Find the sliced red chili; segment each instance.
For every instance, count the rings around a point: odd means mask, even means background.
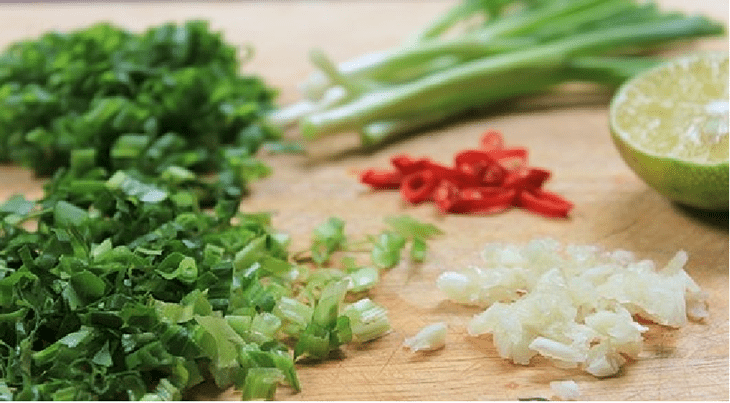
[[[503,184],[504,187],[513,188],[526,189],[531,190],[539,188],[548,180],[551,174],[546,170],[538,168],[522,168],[524,169],[515,170],[508,173],[505,178]]]
[[[403,198],[408,201],[415,204],[432,199],[434,190],[438,184],[439,178],[430,170],[423,170],[406,175],[401,183],[400,192]]]
[[[448,180],[460,187],[469,186],[474,186],[479,184],[479,177],[468,172],[463,171],[457,167],[448,167],[426,159],[422,164],[423,166],[422,170],[426,170],[430,171],[439,179],[443,179]]]
[[[498,152],[495,150],[491,151],[473,150],[465,150],[458,153],[454,156],[454,161],[457,166],[461,164],[474,164],[479,163],[492,164],[497,162],[497,161],[492,154]]]
[[[453,213],[482,213],[490,214],[500,212],[508,209],[513,206],[517,193],[517,189],[504,189],[496,187],[483,187],[481,188],[474,188],[462,189],[459,193],[458,197],[452,198],[447,211]]]
[[[400,187],[403,176],[400,172],[396,171],[375,169],[368,169],[360,173],[360,182],[368,185],[376,189],[397,189]]]
[[[427,158],[414,159],[408,156],[400,155],[391,159],[391,162],[396,168],[400,172],[405,176],[417,172],[427,170],[432,171],[434,175],[440,178],[447,178],[457,182],[473,182],[473,178],[455,168],[449,167],[435,162]]]
[[[467,150],[457,154],[454,159],[457,166],[463,172],[467,173],[476,177],[478,185],[496,185],[502,182],[506,173],[506,169],[493,158],[489,152],[477,150]]]
[[[432,163],[431,161],[425,158],[415,159],[409,156],[405,155],[398,155],[391,158],[391,164],[400,172],[404,175],[407,175],[424,169],[430,166]]]
[[[518,169],[527,166],[528,151],[523,148],[516,147],[514,148],[492,150],[487,152],[490,156],[492,158],[502,164],[506,169],[511,170]]]
[[[519,196],[519,202],[520,206],[525,208],[532,212],[538,213],[550,217],[566,217],[574,205],[565,199],[558,195],[544,190],[537,189],[532,191],[522,191]]]
[[[508,201],[513,201],[516,194],[513,189],[504,188],[499,186],[481,186],[475,187],[461,189],[461,197],[468,200],[478,200],[487,198],[504,197],[507,199],[506,195],[510,194],[514,197]]]
[[[399,189],[403,199],[413,204],[432,200],[441,212],[460,213],[494,213],[516,206],[546,216],[565,217],[573,207],[572,203],[555,194],[542,190],[542,186],[550,177],[550,172],[540,168],[531,168],[527,166],[527,150],[521,147],[505,148],[501,134],[496,131],[488,131],[481,137],[478,149],[466,150],[455,155],[453,167],[443,165],[426,158],[415,159],[407,155],[396,155],[390,161],[396,170],[365,170],[360,177],[360,181],[378,189]]]
[[[451,212],[453,210],[454,206],[460,199],[460,192],[458,187],[453,183],[447,180],[443,180],[439,182],[433,194],[433,199],[438,209],[443,213]]]
[[[523,183],[525,174],[524,170],[512,170],[506,172],[505,176],[501,185],[506,188],[521,188]]]
[[[507,210],[513,207],[512,201],[505,201],[502,199],[513,199],[515,191],[510,189],[510,193],[501,198],[497,197],[478,200],[472,200],[464,201],[463,208],[466,212],[470,213],[493,214]]]
[[[483,134],[480,140],[479,144],[479,148],[486,151],[499,149],[503,148],[503,139],[502,134],[498,131],[493,130],[489,130]]]
[[[539,168],[530,168],[524,178],[524,187],[527,189],[538,189],[550,178],[551,174],[549,171]]]
[[[474,177],[479,177],[485,168],[484,164],[475,164],[463,163],[458,165],[457,165],[456,169],[465,174]]]
[[[487,166],[481,174],[481,184],[489,186],[502,186],[507,176],[508,172],[501,164],[492,164]]]

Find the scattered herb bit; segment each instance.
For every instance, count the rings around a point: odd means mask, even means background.
[[[410,251],[410,257],[413,262],[423,262],[426,257],[428,246],[426,241],[435,237],[444,234],[441,230],[432,224],[422,223],[407,215],[403,215],[395,217],[386,217],[385,221],[396,232],[411,242]]]
[[[366,342],[380,337],[391,330],[386,309],[378,305],[368,298],[364,298],[347,306],[343,313],[349,320],[352,328],[355,341],[360,342]]]
[[[406,239],[401,235],[395,232],[386,231],[374,237],[371,237],[371,241],[373,245],[371,256],[372,263],[377,267],[383,269],[393,268],[401,259],[401,252],[406,243]]]
[[[313,232],[311,247],[309,251],[311,260],[320,266],[329,263],[334,253],[341,252],[369,251],[371,263],[378,269],[389,269],[400,263],[403,250],[410,244],[410,259],[415,262],[421,262],[425,259],[428,246],[426,241],[444,233],[433,224],[423,223],[407,215],[385,217],[385,222],[389,228],[376,235],[369,235],[363,240],[355,241],[349,240],[345,234],[344,227],[345,223],[339,218],[333,216],[315,228]],[[365,268],[357,265],[353,256],[345,254],[340,261],[352,275]],[[362,279],[367,278],[373,280],[374,276],[369,269],[357,275]],[[300,251],[298,259],[304,259]]]
[[[385,222],[395,231],[404,237],[409,238],[426,240],[444,234],[439,228],[432,224],[421,222],[408,215],[402,215],[398,216],[385,217]]]
[[[315,228],[312,242],[310,250],[311,250],[312,259],[319,264],[323,264],[329,260],[333,252],[340,249],[344,246],[346,239],[344,232],[344,227],[345,223],[340,219],[336,217],[331,217],[326,221]]]
[[[558,195],[541,188],[551,175],[547,170],[527,166],[527,150],[523,148],[504,148],[501,133],[489,130],[481,138],[479,148],[466,150],[455,154],[453,167],[436,163],[427,158],[414,159],[406,155],[397,155],[390,159],[394,170],[366,169],[360,173],[359,180],[374,189],[399,189],[402,198],[413,205],[432,200],[442,213],[497,213],[513,207],[520,207],[532,212],[550,217],[566,217],[574,205]],[[413,225],[414,245],[412,252],[413,260],[419,260],[423,237],[417,233],[434,234],[433,229]],[[396,228],[403,229],[403,222],[391,221]]]
[[[484,108],[518,96],[538,93],[568,82],[592,82],[614,88],[628,78],[658,62],[662,58],[651,55],[662,45],[695,38],[723,34],[724,26],[703,16],[662,11],[652,2],[616,0],[547,0],[533,1],[511,0],[466,0],[458,3],[403,44],[389,50],[370,53],[337,65],[316,49],[309,54],[317,71],[301,85],[304,99],[272,114],[270,120],[283,127],[297,125],[305,138],[316,138],[337,133],[358,132],[363,144],[378,144],[398,134],[416,131],[428,126],[446,122],[471,110]]]
[[[349,320],[346,316],[340,314],[342,305],[347,291],[347,282],[342,280],[335,280],[327,283],[321,290],[318,302],[314,307],[312,318],[303,333],[299,334],[299,339],[294,348],[294,359],[302,357],[317,359],[326,359],[330,353],[341,345],[348,343],[352,340],[352,333]]]
[[[370,289],[377,285],[380,279],[380,274],[378,269],[370,266],[356,268],[349,273],[348,278],[350,283],[349,290],[355,293],[365,291]]]

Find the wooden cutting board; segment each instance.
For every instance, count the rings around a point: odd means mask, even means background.
[[[385,216],[405,213],[439,226],[446,235],[433,242],[428,260],[418,267],[404,264],[389,271],[370,297],[389,309],[393,332],[363,346],[346,346],[338,357],[322,363],[298,365],[303,392],[294,395],[286,386],[279,389],[277,400],[512,400],[535,397],[551,398],[550,380],[575,379],[585,400],[728,400],[728,214],[701,213],[672,204],[642,183],[623,163],[610,140],[607,125],[607,105],[610,95],[592,88],[576,87],[563,94],[535,97],[480,114],[393,143],[376,150],[361,150],[355,136],[344,135],[307,143],[308,155],[263,157],[274,169],[273,176],[254,184],[242,207],[247,211],[273,211],[275,227],[293,235],[293,250],[306,247],[312,228],[332,215],[345,219],[347,234],[356,237],[381,230]],[[489,337],[468,337],[464,327],[478,310],[447,302],[434,285],[440,272],[479,263],[479,252],[486,241],[521,242],[545,235],[566,243],[590,243],[610,249],[624,248],[664,265],[680,248],[689,252],[688,272],[710,296],[710,319],[705,323],[691,323],[679,330],[650,326],[641,360],[629,363],[618,376],[602,380],[577,371],[558,369],[539,359],[529,366],[515,365],[499,357]],[[258,74],[281,90],[281,104],[298,99],[297,84],[312,71],[306,52],[317,46],[337,61],[395,45],[450,6],[452,1],[437,0],[418,2],[404,0],[375,2],[265,2],[49,3],[0,5],[0,46],[52,29],[71,30],[105,19],[137,31],[165,21],[206,18],[233,43],[254,45],[257,53],[244,71]],[[529,147],[532,165],[551,169],[554,175],[545,187],[572,200],[576,206],[569,219],[548,219],[516,210],[493,216],[442,216],[431,205],[406,206],[394,192],[371,192],[358,183],[353,171],[368,167],[386,167],[391,154],[406,153],[449,163],[454,152],[474,145],[486,129],[502,130],[508,144]],[[401,347],[404,338],[435,321],[445,321],[450,329],[444,350],[416,355]],[[42,182],[21,168],[0,165],[0,201],[19,191],[30,197],[40,196]],[[694,4],[680,0],[663,0],[658,2],[663,8],[705,13],[728,24],[728,2],[723,0],[708,0]],[[697,42],[667,52],[678,53],[698,49],[728,49],[727,37]],[[238,399],[236,391],[217,391],[208,385],[195,390],[192,399]],[[296,131],[286,135],[297,139]]]

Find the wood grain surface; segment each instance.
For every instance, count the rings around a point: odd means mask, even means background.
[[[347,234],[356,237],[383,229],[383,217],[405,213],[439,226],[446,235],[434,241],[427,261],[419,266],[403,264],[386,273],[370,297],[389,309],[393,331],[380,339],[361,346],[346,346],[337,357],[322,363],[298,365],[303,392],[295,394],[285,386],[278,391],[277,400],[514,400],[533,397],[551,398],[550,380],[575,379],[585,400],[728,400],[728,214],[694,211],[669,202],[642,183],[623,162],[611,142],[607,124],[607,104],[611,95],[591,87],[575,86],[561,93],[523,99],[371,150],[359,149],[356,136],[347,134],[306,143],[307,155],[265,155],[261,157],[275,169],[272,176],[252,185],[252,194],[243,201],[242,210],[274,212],[274,226],[293,235],[293,251],[306,246],[313,227],[334,214],[345,220]],[[564,243],[590,243],[610,249],[624,248],[663,264],[681,248],[689,253],[688,272],[709,295],[711,317],[704,323],[691,323],[679,330],[651,326],[641,358],[626,365],[618,376],[601,380],[577,371],[559,369],[539,359],[529,366],[515,365],[499,357],[489,337],[468,337],[464,327],[478,310],[447,302],[434,285],[439,273],[479,263],[480,248],[488,241],[521,242],[548,235]],[[389,48],[449,7],[452,1],[394,1],[246,2],[68,3],[0,4],[0,46],[51,29],[68,30],[106,19],[136,31],[162,22],[204,17],[232,43],[254,45],[256,56],[243,70],[260,75],[280,90],[281,104],[298,99],[297,84],[313,71],[306,54],[313,47],[322,49],[338,62],[365,52]],[[553,170],[553,176],[545,187],[576,203],[570,219],[547,219],[518,210],[492,216],[442,216],[431,205],[407,206],[393,192],[371,192],[358,183],[354,171],[368,167],[386,167],[391,154],[407,153],[448,163],[455,152],[474,145],[486,129],[502,130],[508,144],[529,147],[531,164]],[[402,347],[402,341],[436,320],[448,323],[447,347],[432,353],[414,354]],[[0,201],[15,193],[40,196],[42,181],[21,168],[6,165],[0,166]],[[659,0],[662,8],[705,13],[728,24],[728,1],[722,0],[701,1]],[[697,49],[728,49],[727,36],[687,44],[666,51],[677,54]],[[218,391],[204,384],[189,397],[195,399],[240,399],[236,391]],[[286,135],[296,140],[299,134],[293,131]]]

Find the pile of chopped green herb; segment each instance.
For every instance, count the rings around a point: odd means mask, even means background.
[[[367,290],[377,284],[380,272],[399,264],[402,251],[410,244],[411,260],[422,261],[427,239],[440,233],[436,228],[407,217],[388,218],[390,229],[359,243],[369,245],[371,265],[359,265],[348,254],[341,269],[328,266],[333,253],[349,250],[342,220],[332,218],[315,229],[309,265],[294,262],[287,250],[288,236],[272,231],[268,214],[240,214],[235,198],[221,198],[213,209],[201,209],[195,192],[208,185],[195,175],[164,175],[155,180],[127,171],[118,171],[108,179],[99,175],[96,169],[76,173],[73,180],[53,180],[44,199],[34,202],[16,195],[0,205],[0,398],[19,400],[98,400],[180,399],[184,391],[210,378],[221,388],[236,386],[245,399],[272,399],[279,382],[299,391],[300,386],[293,363],[299,358],[324,359],[345,343],[369,341],[390,331],[386,310],[367,298]],[[35,230],[24,229],[31,221],[38,224]]]
[[[104,23],[66,33],[49,31],[40,37],[11,44],[0,56],[0,160],[10,160],[31,168],[40,175],[48,175],[68,165],[72,150],[89,147],[95,151],[94,164],[109,170],[127,168],[132,165],[146,173],[157,175],[172,165],[217,172],[222,152],[254,154],[262,143],[279,138],[279,132],[262,123],[260,116],[273,108],[276,92],[257,77],[240,74],[241,64],[235,47],[225,42],[220,33],[211,31],[205,21],[190,21],[183,24],[167,23],[138,34]]]
[[[299,359],[324,359],[345,343],[369,341],[390,331],[386,310],[367,298],[367,291],[377,283],[379,273],[400,263],[401,251],[411,245],[411,259],[423,261],[426,240],[440,231],[407,217],[388,218],[389,229],[358,244],[370,246],[372,265],[362,266],[351,255],[338,266],[331,262],[334,254],[352,249],[341,220],[333,218],[314,229],[313,243],[304,262],[288,254],[289,237],[272,230],[268,213],[240,213],[240,204],[248,182],[270,171],[254,157],[258,147],[278,136],[261,123],[261,114],[270,107],[274,93],[258,79],[238,77],[234,51],[200,21],[179,26],[167,24],[137,36],[104,24],[68,34],[50,33],[38,40],[14,44],[0,59],[0,156],[31,167],[39,174],[53,173],[40,200],[28,200],[20,194],[0,202],[0,400],[175,400],[195,385],[210,380],[221,388],[236,387],[245,399],[272,399],[279,383],[300,390],[294,364]]]

